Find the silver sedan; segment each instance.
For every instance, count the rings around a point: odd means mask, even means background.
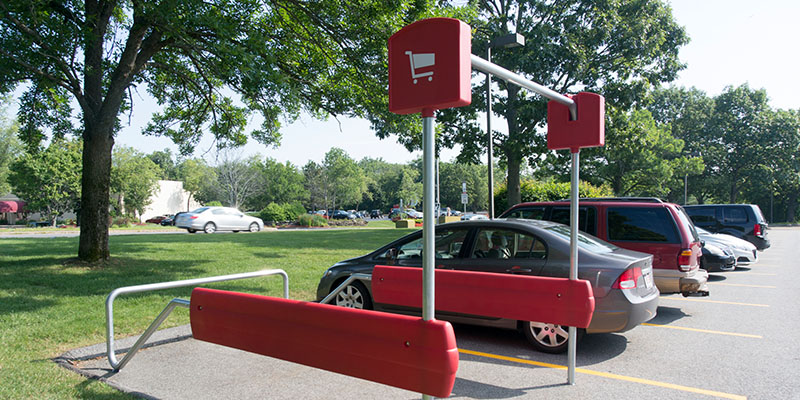
[[[748,265],[756,262],[758,258],[757,253],[756,246],[749,242],[731,235],[714,233],[708,231],[697,226],[696,228],[701,240],[714,244],[721,248],[730,247],[736,257],[738,265]]]
[[[187,229],[188,232],[193,233],[201,230],[207,233],[213,233],[218,230],[226,230],[235,232],[244,231],[257,232],[264,228],[263,221],[259,218],[249,216],[234,208],[210,206],[212,207],[202,207],[188,213],[182,213],[176,218],[175,226]]]

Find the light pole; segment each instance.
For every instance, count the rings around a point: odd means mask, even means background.
[[[486,73],[486,91],[487,103],[486,107],[487,117],[487,125],[488,147],[487,151],[488,165],[488,185],[489,215],[490,220],[494,218],[494,207],[493,188],[494,184],[493,173],[493,142],[491,124],[492,105],[491,82],[491,74]],[[525,42],[524,36],[516,33],[514,34],[509,34],[490,40],[487,45],[487,61],[491,63],[491,48],[510,48],[524,46]]]

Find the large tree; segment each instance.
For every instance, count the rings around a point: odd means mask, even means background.
[[[585,90],[602,92],[609,104],[623,107],[630,104],[644,89],[660,82],[674,80],[682,66],[678,59],[678,49],[688,41],[684,31],[674,20],[670,7],[662,0],[608,1],[576,0],[479,0],[481,22],[474,22],[473,52],[485,57],[488,40],[514,32],[526,37],[526,46],[509,49],[495,49],[492,61],[561,93]],[[526,160],[536,167],[544,159],[540,156],[548,153],[543,127],[546,120],[546,104],[541,97],[529,93],[515,85],[500,82],[493,100],[493,109],[504,118],[508,125],[507,134],[493,131],[494,149],[506,165],[509,203],[520,202],[520,174]],[[478,112],[485,109],[484,86],[481,79],[474,82],[472,106],[440,112],[437,121],[443,125],[441,143],[447,147],[459,142],[463,148],[460,161],[478,161],[478,157],[486,148],[486,135],[478,123]],[[418,137],[405,134],[412,131],[405,125],[384,123],[380,128],[403,135],[410,144],[418,143]],[[561,159],[560,164],[569,165],[568,159]]]
[[[108,226],[109,184],[114,136],[120,125],[120,114],[131,109],[134,89],[145,88],[161,106],[145,133],[166,136],[179,143],[182,153],[190,153],[204,131],[212,133],[220,145],[239,145],[246,142],[251,111],[263,116],[263,124],[248,134],[266,145],[278,142],[280,120],[292,120],[302,109],[320,117],[327,114],[363,115],[377,97],[385,96],[385,40],[402,26],[428,14],[432,1],[359,2],[356,8],[348,2],[329,0],[302,2],[291,0],[222,0],[148,1],[91,0],[68,2],[33,0],[4,0],[0,2],[0,92],[9,93],[21,82],[29,83],[20,108],[21,136],[34,148],[49,133],[58,138],[77,131],[71,126],[71,100],[79,106],[81,126],[77,132],[83,139],[82,224],[78,254],[85,261],[108,259]]]
[[[9,172],[10,174],[9,166],[22,152],[22,147],[20,142],[17,137],[18,125],[16,121],[8,119],[5,111],[5,107],[7,103],[7,97],[0,100],[0,196],[8,194],[11,190],[11,186],[8,182]]]

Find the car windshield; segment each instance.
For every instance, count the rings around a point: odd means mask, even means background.
[[[598,238],[589,236],[581,232],[578,232],[578,244],[579,248],[596,253],[609,253],[619,248]],[[554,225],[544,228],[564,238],[569,241],[570,239],[570,227],[563,225]]]
[[[191,212],[194,213],[199,214],[204,212],[210,208],[208,207],[203,207],[196,209]]]

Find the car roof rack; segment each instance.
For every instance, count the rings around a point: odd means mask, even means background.
[[[599,198],[580,198],[579,201],[582,202],[592,202],[596,201],[615,202],[634,202],[657,203],[664,203],[661,199],[653,197],[603,197]],[[570,199],[560,199],[559,202],[566,202],[570,201]]]

